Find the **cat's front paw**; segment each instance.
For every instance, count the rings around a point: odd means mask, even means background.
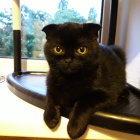
[[[70,120],[67,127],[67,131],[69,135],[72,139],[75,139],[81,136],[82,134],[83,136],[83,134],[86,130],[88,123],[87,122],[83,120],[84,121],[77,120],[77,118],[74,119],[76,120]]]
[[[55,128],[58,123],[60,119],[60,112],[59,108],[55,107],[57,108],[51,109],[46,109],[44,113],[44,120],[48,127],[52,129]]]

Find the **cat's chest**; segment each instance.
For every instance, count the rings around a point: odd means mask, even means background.
[[[70,104],[76,100],[77,100],[82,96],[90,91],[90,82],[87,81],[89,80],[79,79],[72,79],[66,78],[68,79],[62,78],[57,78],[59,79],[55,79],[55,84],[53,84],[53,94],[57,102],[59,102],[61,104],[68,104],[68,105]]]
[[[62,88],[60,89],[68,92],[78,91],[76,92],[81,91],[83,90],[88,88],[86,87],[90,87],[91,83],[93,80],[89,79],[91,78],[85,77],[75,77],[77,78],[71,77],[66,77],[62,78],[64,77],[60,77],[55,80],[56,81],[56,85],[58,85],[58,87]]]

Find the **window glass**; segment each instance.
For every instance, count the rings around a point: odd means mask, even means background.
[[[45,40],[45,34],[41,31],[42,29],[45,25],[53,23],[57,24],[67,22],[72,22],[85,23],[89,22],[100,23],[101,8],[102,0],[39,0],[33,1],[35,0],[21,0],[21,21],[22,41],[22,57],[33,58],[44,58],[43,48]]]
[[[89,22],[100,23],[101,8],[102,0],[20,0],[21,16],[21,34],[22,56],[23,58],[27,58],[44,59],[43,47],[46,40],[45,39],[45,34],[41,31],[44,26],[48,24],[55,23],[55,24],[67,22],[72,22],[85,23]],[[12,0],[0,0],[0,57],[7,56],[5,57],[13,56],[13,42],[12,21]]]
[[[0,57],[2,57],[9,56],[7,57],[13,56],[13,39],[12,24],[12,0],[0,0]]]

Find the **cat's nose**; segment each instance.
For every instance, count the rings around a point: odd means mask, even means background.
[[[64,60],[66,61],[64,62],[68,63],[72,62],[72,59],[68,58]]]

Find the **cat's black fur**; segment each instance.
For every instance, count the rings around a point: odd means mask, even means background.
[[[125,56],[121,49],[112,46],[108,47],[99,45],[97,40],[98,36],[98,31],[100,30],[100,26],[96,24],[89,23],[85,24],[69,23],[59,24],[57,25],[53,24],[45,26],[43,30],[46,34],[47,41],[45,47],[44,52],[50,67],[49,73],[47,77],[47,95],[46,108],[44,114],[44,119],[49,128],[53,128],[57,125],[60,119],[61,113],[61,109],[63,108],[67,109],[68,108],[70,109],[69,120],[67,128],[68,133],[71,138],[77,138],[82,135],[85,131],[90,120],[91,115],[95,112],[107,106],[110,106],[116,103],[117,100],[124,89],[126,80],[125,75]],[[87,53],[83,54],[77,54],[76,50],[81,47],[87,47]],[[60,54],[56,54],[54,51],[54,47],[59,47],[63,49],[64,53]]]

